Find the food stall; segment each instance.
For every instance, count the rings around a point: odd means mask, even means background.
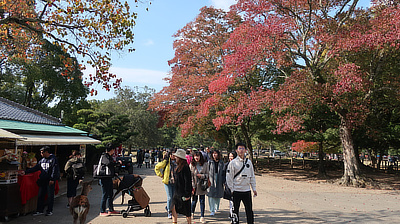
[[[0,206],[0,217],[3,217],[7,222],[10,215],[19,215],[21,210],[21,199],[18,182],[18,170],[20,165],[19,161],[21,157],[20,151],[18,151],[16,141],[24,138],[20,136],[2,129],[0,129],[0,199],[1,197]]]

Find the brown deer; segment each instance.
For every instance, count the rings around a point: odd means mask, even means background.
[[[114,200],[116,195],[121,191],[119,191],[119,187],[121,180],[122,179],[116,178],[118,179],[114,179],[113,182],[113,189],[117,190],[118,191],[114,194],[113,199]],[[122,206],[124,202],[125,192],[122,192],[122,199],[121,204]]]
[[[82,190],[81,195],[75,196],[72,201],[70,205],[70,212],[73,217],[74,223],[74,224],[78,224],[77,223],[79,217],[80,224],[84,224],[86,220],[87,215],[89,211],[90,207],[89,201],[87,197],[88,194],[92,189],[91,185],[93,180],[91,181],[83,182],[82,185]]]

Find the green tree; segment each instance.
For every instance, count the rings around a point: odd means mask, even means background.
[[[0,89],[1,96],[13,101],[20,103],[26,106],[59,118],[62,110],[64,114],[63,122],[72,126],[73,115],[77,110],[90,107],[86,100],[86,98],[89,92],[88,88],[82,83],[82,73],[75,58],[66,53],[58,46],[54,45],[45,40],[40,52],[35,56],[35,60],[25,60],[17,59],[9,61],[2,71]],[[66,69],[63,62],[67,57],[75,66],[70,69]],[[68,76],[63,76],[64,72]]]
[[[162,141],[162,135],[158,127],[158,116],[147,109],[148,107],[148,103],[153,95],[155,90],[146,86],[142,88],[136,87],[134,88],[126,87],[116,90],[116,95],[118,96],[100,103],[98,111],[103,112],[111,112],[115,114],[121,115],[123,114],[128,116],[130,121],[129,126],[131,132],[136,133],[130,139],[125,142],[125,145],[130,148],[133,147],[157,147]]]
[[[78,129],[83,130],[99,138],[103,143],[96,145],[96,148],[103,148],[109,143],[115,145],[119,145],[123,143],[135,133],[130,132],[129,121],[130,123],[128,116],[124,115],[115,115],[112,113],[106,113],[96,112],[92,109],[82,109],[77,112],[79,117],[78,122],[73,127]]]

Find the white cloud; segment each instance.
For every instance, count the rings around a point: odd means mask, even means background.
[[[142,86],[146,85],[153,88],[160,89],[155,87],[161,87],[161,88],[167,84],[163,79],[167,76],[167,72],[153,70],[143,69],[122,68],[118,67],[111,67],[110,72],[116,74],[118,78],[122,78],[122,85],[129,85]]]
[[[227,11],[229,10],[229,7],[237,2],[236,0],[211,0],[212,4],[215,8],[219,8],[224,10]]]
[[[146,46],[151,46],[155,44],[153,40],[149,39],[148,38],[144,44]]]
[[[165,86],[167,86],[167,82],[163,80],[168,74],[168,72],[159,71],[155,70],[141,69],[136,69],[116,67],[111,67],[110,72],[117,75],[117,77],[122,79],[121,87],[127,86],[132,87],[136,86],[141,87],[147,86],[154,89],[158,92]],[[99,85],[95,84],[90,87],[95,89],[99,92],[97,96],[89,97],[89,99],[96,99],[98,100],[111,98],[115,96],[112,90],[108,92]],[[88,78],[88,74],[95,72],[92,68],[87,68],[84,72],[84,77]]]

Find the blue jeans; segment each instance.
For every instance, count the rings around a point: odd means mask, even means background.
[[[167,208],[168,214],[171,213],[171,201],[174,194],[174,184],[164,184],[166,193],[167,195]]]
[[[220,199],[222,198],[220,198],[208,197],[209,202],[210,212],[215,212],[219,210]]]
[[[37,206],[37,210],[35,211],[42,212],[44,211],[45,203],[45,198],[46,194],[48,195],[47,202],[47,212],[52,212],[53,210],[54,200],[55,184],[51,185],[49,185],[49,181],[45,181],[43,185],[39,187],[38,197]]]
[[[113,187],[112,178],[101,178],[99,181],[99,182],[101,186],[102,190],[101,207],[100,205],[101,213],[107,212],[106,211],[106,204],[108,205],[109,211],[114,211],[113,204]]]
[[[205,203],[205,195],[199,195],[200,201],[201,217],[204,217]],[[194,213],[198,199],[198,195],[193,195],[193,200],[191,205],[191,209],[192,213]]]

